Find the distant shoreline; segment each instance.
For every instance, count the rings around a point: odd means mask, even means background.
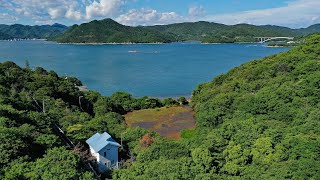
[[[152,44],[150,45],[155,44],[153,45],[162,44],[171,44],[169,43],[159,43],[161,42],[155,43],[62,43],[54,42],[58,44],[62,44],[77,45],[126,45],[141,44]],[[55,41],[51,41],[49,42],[53,42]]]
[[[259,42],[240,42],[226,43],[206,43],[204,42],[199,44],[262,44]]]
[[[136,44],[147,45],[151,45],[168,44],[180,43],[195,44],[213,45],[218,44],[216,45],[221,44],[261,44],[258,42],[244,42],[226,43],[206,43],[195,41],[178,42],[164,43],[160,42],[150,43],[60,43],[53,41],[48,41],[50,42],[54,42],[58,44],[76,45],[132,45]],[[198,42],[196,43],[191,43],[193,42]]]
[[[132,43],[128,42],[124,43],[59,43],[55,41],[51,41],[46,39],[12,39],[8,40],[0,40],[0,42],[8,42],[27,41],[45,41],[54,43],[58,44],[67,45],[137,45],[158,45],[167,44],[182,43],[193,44],[212,45],[231,44],[262,44],[259,42],[243,42],[225,43],[210,43],[195,41],[187,41],[177,42],[165,43],[161,42],[147,43]],[[268,46],[268,45],[264,47],[271,48],[286,48],[295,47],[293,46]],[[197,43],[194,43],[195,42]]]
[[[268,48],[291,48],[296,46],[265,46]]]
[[[0,40],[1,41],[13,42],[20,41],[47,41],[47,39],[35,39],[37,38],[29,39],[23,39],[16,38],[12,39],[6,39]]]

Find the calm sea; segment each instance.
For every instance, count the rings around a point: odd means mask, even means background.
[[[268,48],[261,44],[218,44],[178,43],[171,44],[143,45],[139,44],[133,45],[73,45],[59,44],[43,41],[26,41],[10,42],[2,41],[0,44],[0,63],[8,60],[13,61],[19,65],[24,66],[27,59],[32,67],[41,66],[48,70],[55,70],[59,75],[74,76],[78,78],[90,89],[99,91],[102,95],[110,95],[114,92],[119,91],[124,91],[132,94],[137,97],[141,96],[166,97],[191,96],[192,90],[199,84],[212,80],[217,75],[226,72],[232,68],[249,61],[288,50],[288,48]]]

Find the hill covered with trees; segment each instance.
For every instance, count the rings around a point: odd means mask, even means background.
[[[306,41],[306,44],[295,48],[287,52],[246,63],[224,74],[217,77],[211,82],[199,85],[193,92],[192,102],[197,118],[197,129],[193,132],[186,133],[185,139],[181,141],[155,141],[150,147],[137,151],[137,159],[128,167],[115,172],[113,177],[121,179],[254,179],[320,179],[320,135],[319,126],[320,84],[319,80],[320,74],[320,34],[309,37]]]
[[[225,42],[254,42],[257,40],[253,37],[266,36],[297,36],[301,35],[301,34],[292,29],[283,27],[275,26],[258,26],[246,24],[231,25],[227,25],[215,23],[202,21],[198,22],[191,22],[181,23],[166,25],[153,26],[149,27],[149,28],[173,34],[177,36],[181,40],[196,40],[204,42],[214,42],[218,43]]]
[[[0,64],[0,143],[0,179],[79,179],[88,180],[97,178],[87,164],[90,160],[85,141],[94,134],[98,132],[109,132],[119,143],[122,132],[126,132],[126,136],[123,139],[123,148],[120,152],[121,156],[121,160],[127,160],[129,152],[136,146],[140,145],[140,138],[149,133],[154,137],[161,138],[154,133],[140,128],[130,128],[126,127],[122,115],[134,110],[162,107],[165,105],[176,104],[176,101],[169,99],[161,101],[159,99],[144,97],[138,98],[134,98],[129,94],[122,92],[116,93],[109,97],[105,97],[94,91],[80,91],[77,87],[82,85],[81,81],[72,77],[60,77],[53,71],[47,71],[41,67],[31,70],[27,62],[24,68],[18,66],[12,62],[4,62]],[[75,148],[68,146],[62,138],[57,127],[60,127],[76,146]]]
[[[23,69],[12,62],[0,63],[0,179],[97,179],[86,164],[90,161],[85,140],[97,132],[107,131],[119,142],[123,137],[123,147],[119,152],[123,168],[106,173],[104,177],[119,179],[231,179],[235,178],[252,179],[320,179],[320,129],[320,109],[320,34],[314,34],[306,39],[304,44],[289,51],[246,63],[230,71],[215,78],[210,82],[199,85],[193,92],[192,105],[196,113],[197,125],[196,130],[185,130],[182,134],[183,139],[178,141],[161,138],[156,133],[140,128],[130,128],[125,125],[123,115],[134,110],[154,108],[178,104],[172,99],[162,100],[146,97],[134,98],[129,94],[122,92],[116,93],[109,97],[103,96],[94,91],[80,91],[77,86],[82,86],[81,81],[72,77],[60,77],[53,71],[47,71],[42,68],[30,69],[28,63]],[[67,147],[55,129],[56,125],[60,127],[64,132],[77,146],[73,148]]]
[[[122,25],[111,19],[105,19],[98,21],[96,20],[91,22],[73,26],[63,34],[51,40],[61,43],[158,43],[166,43],[182,41],[200,41],[204,43],[224,43],[247,42],[254,42],[258,40],[254,37],[296,37],[303,36],[320,31],[320,25],[315,25],[302,29],[292,29],[284,27],[267,25],[263,26],[258,26],[246,24],[228,25],[221,24],[202,21],[198,22],[191,22],[171,24],[167,25],[145,26],[131,27]]]
[[[2,32],[0,32],[0,40],[12,39],[13,38],[9,35]]]
[[[246,24],[228,25],[204,21],[179,23],[166,25],[146,26],[131,27],[122,25],[111,19],[106,19],[102,20],[96,20],[86,23],[69,27],[59,24],[36,26],[30,26],[17,24],[11,25],[4,25],[0,24],[0,40],[17,39],[47,39],[61,43],[166,43],[184,41],[199,41],[205,43],[225,43],[248,42],[254,42],[258,40],[254,37],[264,36],[265,37],[283,36],[288,37],[299,37],[318,32],[320,32],[320,25],[316,24],[306,28],[294,29],[278,26],[267,25],[263,26],[259,26]]]
[[[292,29],[284,27],[268,25],[260,26],[246,24],[228,25],[202,21],[198,22],[193,22],[179,23],[167,25],[161,25],[146,27],[163,32],[169,33],[174,35],[181,41],[195,40],[200,41],[206,43],[223,43],[246,42],[254,42],[258,40],[253,37],[295,37],[302,36],[317,32],[320,32],[320,25],[314,25],[307,28],[301,29]]]
[[[0,40],[19,39],[47,39],[63,33],[64,31],[68,29],[68,27],[60,24],[46,25],[36,26],[20,25],[22,24],[6,25],[0,24]]]
[[[60,43],[168,43],[176,41],[174,37],[167,34],[164,34],[158,31],[151,30],[143,27],[134,27],[126,26],[122,25],[111,19],[105,19],[99,21],[95,20],[88,23],[84,23],[80,25],[74,25],[63,34],[50,40],[56,41]]]

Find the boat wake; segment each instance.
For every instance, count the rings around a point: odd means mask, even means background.
[[[129,50],[128,53],[137,53],[150,54],[157,54],[161,52],[158,51],[151,51],[147,52],[149,51],[144,52],[144,51],[133,50]]]

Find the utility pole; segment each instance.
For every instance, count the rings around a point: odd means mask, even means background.
[[[83,98],[83,96],[79,96],[79,104],[80,108],[84,113],[84,111],[81,104],[81,98]]]
[[[43,98],[42,108],[44,115],[46,113],[45,110],[45,100]]]
[[[121,133],[121,147],[123,150],[123,136],[126,132],[127,134],[126,130],[125,132]]]

